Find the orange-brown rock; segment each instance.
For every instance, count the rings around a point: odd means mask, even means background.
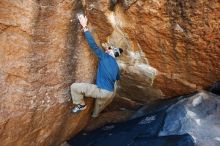
[[[89,49],[80,30],[80,26],[76,19],[76,13],[81,10],[85,11],[89,19],[89,26],[98,43],[107,42],[115,46],[124,48],[124,55],[118,60],[121,70],[121,78],[117,96],[123,97],[118,100],[114,100],[113,104],[107,109],[108,115],[113,116],[117,113],[123,115],[115,110],[123,106],[129,108],[138,105],[134,102],[147,103],[164,96],[172,96],[194,91],[220,79],[220,27],[220,3],[216,0],[200,0],[196,1],[184,0],[111,0],[113,5],[107,0],[0,0],[0,7],[0,124],[0,140],[2,146],[54,146],[59,145],[86,126],[92,107],[93,100],[87,98],[88,109],[79,114],[75,115],[68,113],[71,107],[69,87],[74,82],[94,82],[96,59]],[[97,123],[103,124],[100,118]]]
[[[74,82],[92,82],[94,77],[94,72],[95,60],[86,43],[82,36],[78,23],[75,18],[76,11],[82,8],[80,1],[44,0],[37,1],[33,0],[29,0],[25,1],[21,0],[1,0],[0,5],[0,41],[1,45],[0,50],[0,140],[1,146],[54,146],[59,145],[69,137],[74,134],[80,131],[87,123],[91,110],[92,101],[87,101],[89,108],[81,113],[76,115],[70,113],[70,108],[74,105],[68,100],[70,97],[69,86]]]
[[[118,60],[122,71],[122,76],[119,91],[120,96],[128,97],[137,101],[148,102],[161,97],[179,95],[200,89],[220,79],[220,66],[219,62],[220,54],[220,41],[219,37],[220,33],[220,24],[219,20],[220,16],[220,5],[217,0],[211,1],[197,1],[193,2],[188,0],[181,1],[177,0],[151,0],[147,1],[139,0],[125,0],[121,1],[113,0],[114,6],[113,12],[107,9],[112,5],[103,4],[105,0],[97,1],[86,0],[91,5],[86,5],[88,15],[98,11],[106,16],[109,22],[112,26],[114,30],[110,36],[106,36],[108,42],[118,47],[122,47],[126,50],[123,57]],[[95,32],[100,36],[101,29],[108,31],[106,28],[99,27],[100,30]],[[99,15],[94,15],[89,19],[93,22]],[[103,41],[103,38],[98,39]]]
[[[210,1],[192,1],[186,0],[182,1],[176,0],[169,0],[165,1],[139,1],[130,7],[125,16],[129,22],[134,25],[124,25],[125,31],[129,37],[133,38],[132,44],[137,47],[139,46],[144,53],[150,65],[158,71],[153,82],[153,86],[161,90],[164,95],[174,95],[186,93],[208,85],[213,82],[220,79],[220,65],[218,61],[220,57],[220,42],[219,38],[220,32],[219,23],[220,12],[219,14],[220,6],[218,0]],[[135,31],[131,30],[136,27]]]

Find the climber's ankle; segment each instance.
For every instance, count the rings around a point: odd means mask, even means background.
[[[81,104],[78,104],[73,108],[71,110],[72,113],[77,113],[81,111],[86,109],[86,105],[84,104],[85,105]]]

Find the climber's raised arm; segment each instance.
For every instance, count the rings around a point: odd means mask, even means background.
[[[81,25],[82,25],[85,37],[90,47],[97,56],[101,59],[103,57],[104,53],[104,51],[99,47],[97,45],[93,37],[89,31],[87,25],[87,21],[88,21],[87,17],[83,15],[79,15],[78,18]]]

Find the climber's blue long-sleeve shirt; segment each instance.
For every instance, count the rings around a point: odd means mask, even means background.
[[[114,85],[115,81],[120,79],[119,73],[119,69],[118,65],[116,61],[113,57],[106,53],[100,48],[98,47],[91,34],[89,31],[85,31],[87,32],[84,32],[85,37],[90,47],[93,51],[98,57],[99,58],[97,71],[96,78],[96,84],[99,88],[108,90],[109,91],[114,91]]]

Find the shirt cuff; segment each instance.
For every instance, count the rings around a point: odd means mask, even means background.
[[[84,29],[83,30],[84,32],[89,31],[88,27],[86,26],[82,28]]]

